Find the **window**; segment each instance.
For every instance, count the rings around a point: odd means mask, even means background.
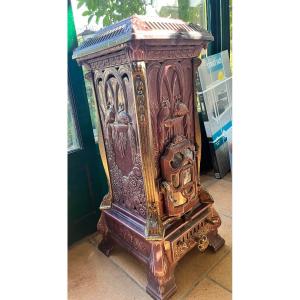
[[[78,0],[71,0],[73,11],[75,27],[76,27],[78,46],[86,39],[92,36],[93,33],[101,28],[100,23],[99,25],[95,23],[95,19],[88,25],[88,16],[82,16],[82,13],[86,10],[85,5],[77,9]],[[92,87],[92,83],[84,78],[85,85],[89,108],[93,131],[94,137],[96,144],[98,141],[98,128],[99,122],[97,109],[96,105],[96,101],[94,98]],[[83,74],[85,75],[87,72],[83,66]]]
[[[97,108],[96,104],[96,100],[93,93],[92,83],[84,78],[85,84],[87,97],[88,101],[89,108],[91,119],[94,137],[96,144],[98,141],[98,127],[97,127],[99,123]],[[87,72],[86,70],[83,66],[83,70],[84,76]]]
[[[156,0],[151,2],[153,6],[160,17],[168,17],[177,19],[181,19],[187,22],[198,24],[202,26],[203,28],[207,28],[206,15],[206,0],[164,0],[158,1]]]
[[[80,148],[80,144],[79,143],[77,130],[75,121],[73,108],[72,104],[70,100],[70,96],[68,94],[68,151],[72,151]]]

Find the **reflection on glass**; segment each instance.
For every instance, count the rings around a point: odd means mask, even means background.
[[[193,151],[188,148],[186,148],[184,152],[186,158],[193,160],[194,158]]]
[[[187,169],[183,171],[183,185],[184,185],[192,181],[191,169]]]
[[[181,166],[182,162],[184,158],[184,156],[179,152],[175,154],[173,160],[172,159],[171,164],[172,168],[176,169]]]
[[[76,128],[74,116],[73,108],[70,102],[70,98],[68,95],[68,151],[70,151],[75,150],[80,148],[77,131]]]
[[[86,91],[88,102],[91,119],[93,131],[95,142],[98,142],[98,126],[97,128],[98,120],[98,116],[97,109],[93,93],[92,84],[89,80],[87,80],[84,78],[85,83]],[[88,72],[87,71],[84,67],[83,70],[84,74]]]
[[[160,17],[166,17],[170,18],[181,19],[187,22],[198,24],[204,28],[207,29],[206,14],[206,1],[204,0],[163,0],[157,1],[159,0],[153,0],[152,5]]]

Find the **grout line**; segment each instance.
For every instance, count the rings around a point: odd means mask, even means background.
[[[232,291],[227,288],[215,280],[213,279],[208,276],[207,275],[206,279],[212,282],[217,285],[226,290],[232,294]]]
[[[224,253],[210,268],[200,276],[198,281],[196,281],[196,282],[188,292],[182,296],[182,300],[186,298],[190,293],[204,278],[208,277],[208,273],[225,258],[225,256],[231,252],[232,250],[231,246],[225,245],[229,247],[230,248],[226,251]],[[141,290],[148,294],[146,291],[146,287],[145,287],[135,280],[133,276],[132,276],[116,262],[110,257],[107,257],[117,268],[121,270],[123,274],[127,275]],[[97,252],[104,255],[98,248],[96,244],[90,243],[96,248]]]
[[[203,279],[208,278],[208,273],[225,258],[226,255],[230,253],[231,249],[231,247],[227,250],[229,251],[225,251],[224,255],[221,256],[219,260],[217,260],[215,264],[214,264],[205,272],[200,276],[198,281],[196,281],[196,282],[187,293],[182,296],[181,300],[184,300],[190,293]],[[137,281],[119,265],[110,258],[112,257],[107,257],[117,268],[121,270],[122,273],[128,276],[131,280],[133,282],[144,292],[150,297],[148,293],[146,292],[146,288]],[[97,249],[99,252],[100,253],[104,255],[101,251]],[[229,289],[224,288],[227,290]],[[175,280],[176,282],[176,277]]]
[[[227,250],[229,251],[225,251],[224,255],[222,255],[218,261],[209,268],[208,269],[207,271],[202,274],[199,278],[199,279],[187,293],[183,295],[182,300],[185,299],[203,279],[207,277],[209,272],[218,264],[219,264],[228,253],[230,253],[231,249],[231,247]]]
[[[207,278],[220,286],[226,290],[232,293],[232,290],[230,290],[224,286],[220,283],[215,280],[209,276],[209,272],[207,275]],[[221,262],[220,260],[220,263],[225,260],[226,257],[223,257]],[[230,254],[229,252],[228,254]]]
[[[151,299],[151,298],[149,294],[146,291],[146,287],[143,286],[138,282],[119,265],[115,262],[114,261],[111,257],[107,257],[98,249],[97,245],[93,243],[87,238],[91,236],[89,236],[77,242],[87,242],[89,243],[96,248],[96,253],[98,253],[98,255],[103,255],[115,266],[119,269],[120,269],[123,274],[127,276],[125,277],[129,277],[130,280],[134,283],[145,293],[150,297],[149,299]]]
[[[230,246],[227,252],[226,250],[223,255],[205,272],[201,275],[195,283],[181,298],[181,300],[184,300],[195,288],[204,278],[208,279],[226,290],[231,293],[233,292],[229,290],[228,289],[209,277],[208,274],[211,270],[223,260],[228,253],[232,250]],[[151,298],[149,294],[146,291],[146,287],[142,285],[137,281],[128,273],[117,263],[110,257],[105,257],[115,266],[134,283],[145,293],[147,294],[147,296]],[[98,246],[93,243],[91,243],[91,241],[84,239],[85,241],[89,243],[97,249],[98,254],[103,255],[105,255],[96,247]],[[176,282],[176,277],[175,280]]]
[[[221,212],[219,212],[221,211],[216,208],[219,214],[219,215],[232,219],[232,216],[227,215]]]
[[[88,235],[73,243],[69,246],[68,247],[68,251],[81,244],[85,242],[89,242],[89,238],[94,234],[89,235],[91,234]]]
[[[140,288],[145,292],[146,292],[146,287],[143,286],[137,281],[128,273],[117,263],[111,258],[111,256],[108,257],[103,254],[98,248],[96,244],[92,243],[91,243],[96,249],[98,253],[104,255],[109,261],[113,263],[113,265],[117,267],[119,269],[120,269],[123,274],[127,275],[131,280],[132,281]],[[125,249],[124,251],[126,251]]]
[[[109,257],[107,257],[113,264],[114,265],[119,269],[120,269],[123,274],[127,275],[131,280],[133,282],[140,288],[145,292],[146,292],[146,287],[143,286],[138,282],[128,273],[120,266]],[[104,255],[100,250],[98,250],[100,253]],[[147,294],[148,296],[148,293]]]
[[[225,181],[232,184],[232,180],[224,179],[223,180]]]
[[[204,183],[200,181],[202,186],[207,189],[212,185],[216,183],[215,182],[211,182],[205,181]]]

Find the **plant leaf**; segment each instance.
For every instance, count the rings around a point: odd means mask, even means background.
[[[88,20],[88,24],[90,24],[91,21],[94,16],[94,14],[93,14],[89,16]]]
[[[108,15],[106,15],[103,20],[103,25],[106,26],[110,25],[110,19]]]
[[[88,16],[92,13],[90,11],[86,11],[82,13],[82,16]]]
[[[77,9],[78,9],[84,5],[82,4],[86,4],[84,3],[86,2],[78,0]]]

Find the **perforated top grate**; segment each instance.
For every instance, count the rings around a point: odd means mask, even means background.
[[[73,58],[79,58],[117,45],[134,39],[175,39],[182,38],[180,39],[201,40],[212,41],[213,39],[212,35],[198,25],[185,23],[182,20],[154,17],[139,16],[135,15],[134,16],[112,25],[103,28],[95,33],[93,37],[86,40],[74,51]]]

